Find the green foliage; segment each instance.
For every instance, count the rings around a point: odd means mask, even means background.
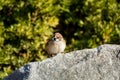
[[[29,62],[35,61],[39,61],[44,59],[47,58],[46,52],[44,51],[45,45],[48,39],[52,34],[52,33],[57,31],[63,34],[67,42],[67,45],[66,52],[69,51],[81,49],[86,48],[90,48],[95,47],[101,44],[110,43],[119,44],[120,42],[120,15],[119,17],[120,11],[120,2],[117,0],[85,0],[81,1],[77,0],[0,0],[0,78],[2,78],[6,76],[12,72],[12,71]]]

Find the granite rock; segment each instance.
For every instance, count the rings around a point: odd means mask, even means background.
[[[96,48],[90,49],[86,49],[74,51],[64,54],[59,54],[53,57],[47,59],[40,62],[31,62],[23,66],[17,70],[15,71],[5,78],[2,80],[120,80],[120,45],[106,44],[105,44]]]

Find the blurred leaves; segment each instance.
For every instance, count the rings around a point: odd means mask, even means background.
[[[118,0],[87,0],[80,1],[78,0],[26,0],[0,0],[0,77],[1,79],[11,73],[12,71],[29,62],[35,61],[39,61],[44,59],[48,57],[44,49],[47,41],[53,33],[57,31],[61,33],[65,38],[67,43],[66,52],[74,50],[77,50],[85,48],[92,48],[97,46],[103,44],[109,43],[120,44],[120,4]]]

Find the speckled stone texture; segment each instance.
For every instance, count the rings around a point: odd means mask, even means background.
[[[120,45],[106,44],[93,49],[87,49],[79,50],[71,52],[64,54],[59,54],[54,57],[50,58],[47,59],[40,62],[32,62],[28,64],[25,65],[19,69],[15,71],[11,74],[5,78],[3,79],[6,80],[120,80]]]

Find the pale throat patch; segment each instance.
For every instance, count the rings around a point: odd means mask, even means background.
[[[56,39],[56,41],[61,41],[58,39]]]

